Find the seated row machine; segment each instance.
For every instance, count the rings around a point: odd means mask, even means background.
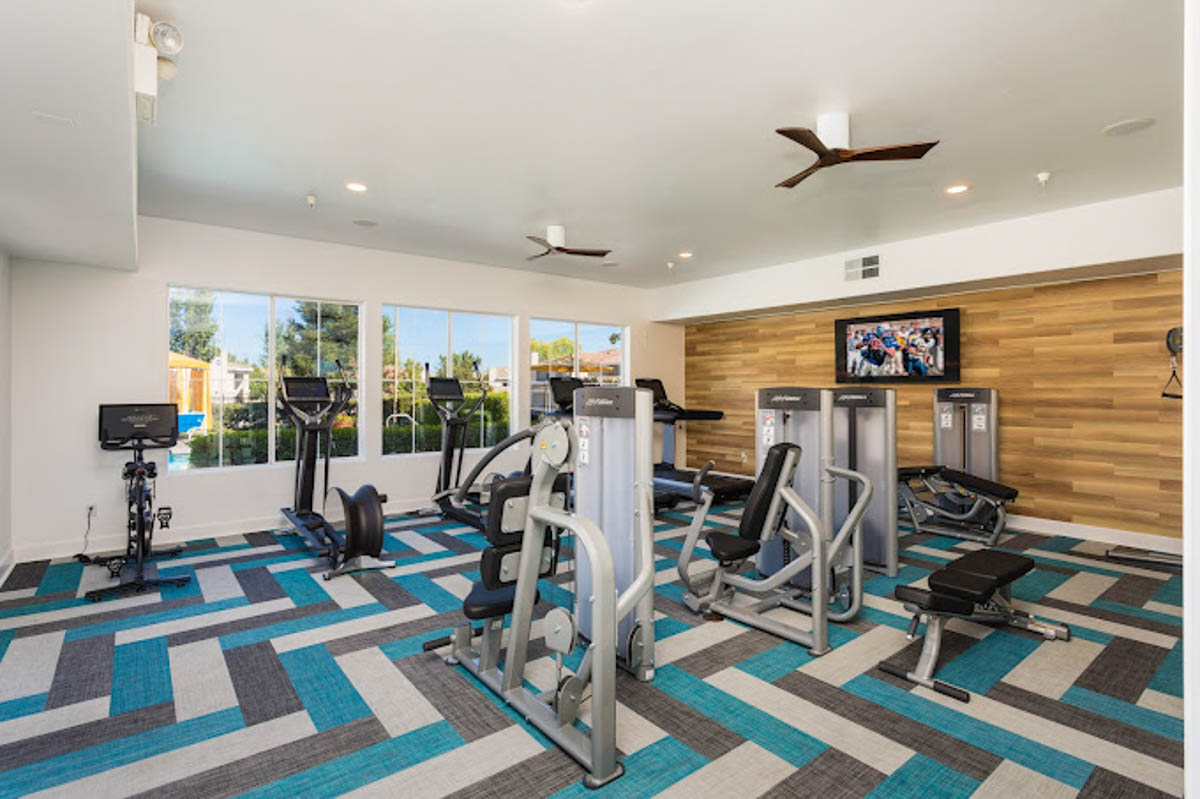
[[[1036,563],[1031,558],[997,550],[979,550],[962,556],[929,575],[927,589],[903,585],[895,587],[894,595],[913,616],[908,633],[909,640],[914,640],[922,618],[927,619],[923,646],[916,666],[912,672],[888,662],[878,664],[881,670],[965,702],[969,701],[970,695],[967,691],[934,678],[947,620],[955,618],[988,625],[1008,625],[1040,634],[1047,640],[1070,640],[1070,632],[1067,626],[1040,620],[1014,607],[1011,600],[1012,583],[1032,570]]]
[[[1005,528],[1007,519],[1006,506],[1018,497],[1018,489],[997,482],[943,466],[902,467],[898,471],[899,495],[916,532],[951,536],[980,542],[990,546],[994,545]]]

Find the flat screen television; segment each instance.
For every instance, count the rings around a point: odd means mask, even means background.
[[[836,349],[836,382],[843,383],[959,382],[960,376],[959,308],[871,316],[837,320],[835,329]]]

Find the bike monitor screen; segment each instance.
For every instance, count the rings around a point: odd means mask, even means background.
[[[148,447],[165,447],[174,446],[178,438],[178,407],[172,403],[151,404],[103,404],[99,406],[99,440],[102,447],[121,448],[131,442],[139,442]]]
[[[461,383],[457,378],[429,377],[427,393],[431,399],[450,401],[458,401],[464,399]]]
[[[284,377],[284,381],[287,397],[290,401],[317,402],[330,402],[330,395],[326,379],[322,377]]]

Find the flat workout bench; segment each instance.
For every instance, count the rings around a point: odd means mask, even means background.
[[[1040,634],[1047,640],[1069,640],[1070,632],[1067,626],[1041,621],[1011,605],[1011,586],[1014,581],[1033,570],[1036,562],[1028,557],[995,550],[978,550],[952,561],[928,576],[929,589],[903,585],[895,587],[894,594],[914,616],[909,626],[908,638],[914,641],[922,616],[928,618],[923,646],[916,668],[912,672],[887,662],[878,664],[881,670],[965,702],[971,697],[967,691],[934,678],[946,621],[955,617],[978,623],[997,625],[1004,624]]]

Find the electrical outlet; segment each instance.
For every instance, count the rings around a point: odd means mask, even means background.
[[[745,464],[748,460],[746,451],[741,451],[740,456],[741,463]]]

